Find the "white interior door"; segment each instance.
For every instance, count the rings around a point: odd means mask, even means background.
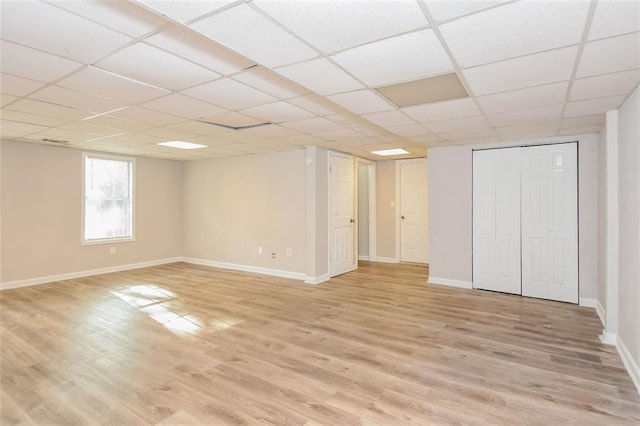
[[[329,225],[330,229],[329,238],[329,272],[332,277],[341,274],[354,270],[357,266],[355,259],[354,232],[354,163],[353,158],[335,153],[329,153],[329,192],[330,212]]]
[[[520,253],[521,237],[520,208],[520,158],[522,154],[522,148],[491,149],[473,152],[473,284],[474,288],[517,294],[521,294],[521,258]]]
[[[578,303],[577,173],[577,143],[562,144],[531,147],[526,148],[527,154],[524,158],[522,171],[522,295],[568,302]]]
[[[400,215],[400,260],[409,262],[428,263],[428,186],[427,159],[399,162],[400,196],[400,204],[399,209]]]

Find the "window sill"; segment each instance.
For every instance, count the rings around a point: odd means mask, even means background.
[[[82,240],[81,245],[85,246],[88,245],[97,245],[114,244],[132,242],[136,241],[134,237],[125,237],[121,238],[98,239],[90,240]]]

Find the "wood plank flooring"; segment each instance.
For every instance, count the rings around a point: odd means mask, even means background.
[[[313,287],[297,281],[179,263],[0,292],[1,346],[0,393],[0,424],[211,425],[225,424],[332,425],[363,424],[482,424],[607,425],[640,423],[640,399],[614,348],[598,343],[601,324],[592,309],[554,302],[425,284],[428,269],[419,265],[393,265],[362,262],[358,270]]]

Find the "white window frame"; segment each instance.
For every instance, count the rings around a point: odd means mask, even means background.
[[[81,245],[93,245],[131,242],[135,241],[135,215],[136,211],[135,207],[136,203],[135,192],[136,158],[98,153],[82,153],[82,180],[81,197]],[[130,186],[131,210],[131,237],[119,237],[85,240],[85,218],[86,198],[85,194],[86,186],[86,163],[88,158],[97,159],[121,161],[125,161],[131,163]]]

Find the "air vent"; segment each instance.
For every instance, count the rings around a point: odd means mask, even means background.
[[[378,88],[376,90],[396,105],[402,107],[438,102],[453,99],[468,97],[466,90],[455,73],[442,75]]]
[[[204,123],[217,126],[232,130],[242,130],[259,127],[270,125],[274,124],[270,122],[259,123],[250,125],[239,126],[237,127],[229,125],[218,123],[200,120],[197,121]]]
[[[61,140],[45,138],[40,139],[44,142],[46,142],[63,145],[68,145],[69,143],[69,141],[65,140]]]

